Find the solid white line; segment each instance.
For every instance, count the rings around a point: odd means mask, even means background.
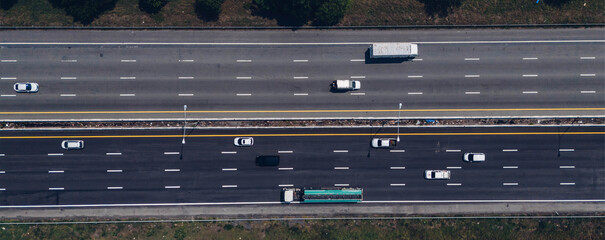
[[[64,190],[64,188],[60,188],[56,187],[54,188],[50,188],[48,189],[52,191],[57,190]]]
[[[76,77],[62,77],[59,79],[64,80],[75,80],[78,78]]]
[[[521,93],[526,94],[536,94],[539,92],[537,91],[524,91]]]
[[[421,78],[424,76],[420,75],[408,75],[408,78]]]
[[[503,166],[503,169],[518,169],[518,166]]]
[[[406,184],[404,183],[392,183],[389,185],[393,187],[400,186],[406,186]]]
[[[295,96],[308,96],[308,93],[296,93],[292,94]]]
[[[522,77],[538,77],[538,75],[536,74],[523,74]]]
[[[61,153],[49,153],[46,155],[51,156],[62,156],[65,154]]]
[[[68,63],[74,63],[78,61],[74,59],[72,60],[61,60],[61,62]]]
[[[64,173],[64,171],[62,170],[52,170],[47,172],[50,174],[60,173]]]
[[[249,93],[240,93],[236,94],[236,96],[250,96],[253,94]]]
[[[593,60],[597,57],[580,57],[581,60]]]
[[[308,60],[293,60],[293,62],[308,62]]]
[[[278,170],[283,171],[290,171],[295,169],[292,168],[278,168]]]
[[[291,184],[279,184],[278,187],[292,187],[295,185]]]
[[[124,171],[122,170],[112,169],[114,170],[108,170],[105,172],[110,173],[121,173]]]
[[[333,150],[334,153],[348,153],[348,150]]]
[[[240,80],[245,79],[250,79],[253,77],[236,77],[236,79]]]
[[[178,96],[194,96],[194,94],[178,94]]]
[[[364,59],[350,59],[351,62],[363,62],[366,60]]]
[[[463,184],[459,183],[447,183],[447,186],[460,186]]]
[[[503,152],[516,152],[519,150],[517,149],[502,149]]]
[[[237,188],[237,185],[222,185],[222,188]]]
[[[120,80],[132,80],[136,79],[136,77],[120,77]]]
[[[180,172],[180,169],[164,169],[165,172]]]
[[[289,154],[293,153],[293,151],[278,151],[278,153]]]
[[[518,186],[518,183],[514,182],[515,183],[503,183],[503,186]]]
[[[74,97],[77,95],[75,94],[60,94],[61,97]]]
[[[237,168],[222,168],[222,171],[237,171]]]
[[[120,97],[133,97],[136,95],[134,94],[120,94]]]
[[[391,153],[403,153],[406,151],[404,150],[390,150]]]
[[[580,91],[581,94],[592,94],[596,93],[596,91]]]
[[[17,62],[17,60],[0,60],[0,62],[5,63],[13,62]]]
[[[15,80],[18,78],[14,77],[1,77],[0,80]]]
[[[365,95],[365,93],[350,93],[350,95]]]
[[[249,60],[238,60],[235,62],[242,63],[249,63],[253,61],[251,60],[247,59]]]
[[[180,189],[180,186],[165,186],[165,189]]]
[[[235,151],[222,151],[221,154],[237,154],[237,152]]]
[[[576,184],[574,183],[560,183],[561,186],[573,186]]]
[[[194,79],[194,77],[179,77],[177,78],[181,80],[186,79]]]
[[[481,76],[479,75],[465,75],[465,78],[478,78]]]
[[[522,58],[522,60],[538,60],[538,58],[536,57],[526,57]]]
[[[188,60],[179,60],[179,62],[194,62],[194,60],[190,59],[186,59]]]
[[[560,152],[573,152],[576,150],[574,149],[559,149]]]
[[[416,59],[416,58],[411,61],[423,61],[423,59]]]
[[[481,93],[479,92],[465,92],[466,95],[478,95]]]
[[[0,95],[2,97],[16,97],[16,95],[9,95],[11,94],[7,95],[3,94],[4,95]]]
[[[479,58],[464,58],[465,61],[478,61],[481,59]]]
[[[456,149],[454,150],[446,150],[446,152],[461,152],[461,150]]]
[[[450,166],[446,167],[446,169],[462,169],[462,167],[460,166]]]
[[[119,156],[123,154],[121,153],[106,153],[106,155],[111,156]]]
[[[349,167],[334,167],[334,170],[349,170]]]
[[[107,190],[121,190],[124,188],[122,187],[107,187]]]
[[[592,77],[596,76],[596,74],[580,74],[581,77]]]
[[[422,92],[408,92],[408,95],[421,95],[424,93]]]
[[[363,76],[350,76],[351,79],[364,79],[367,77]]]
[[[347,187],[350,185],[348,184],[334,184],[335,187]]]
[[[405,167],[390,167],[391,170],[405,170]]]
[[[293,79],[308,79],[308,77],[306,76],[297,76],[293,77]]]
[[[176,155],[180,154],[180,152],[164,152],[164,155]]]
[[[135,62],[138,60],[123,60],[125,59],[121,60],[121,62]]]
[[[560,166],[560,169],[575,169],[575,166]]]

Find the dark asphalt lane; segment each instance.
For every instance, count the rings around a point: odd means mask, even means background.
[[[348,129],[344,128],[292,129],[223,129],[190,131],[185,146],[181,144],[180,130],[36,131],[2,131],[0,141],[0,184],[0,204],[5,205],[144,203],[211,202],[238,202],[279,201],[280,185],[292,184],[297,187],[329,187],[340,184],[364,188],[366,201],[422,200],[525,200],[602,199],[605,192],[605,129],[601,127],[541,127],[495,128],[402,128],[401,143],[394,149],[406,152],[392,152],[388,149],[373,149],[368,145],[374,136],[395,136],[396,128],[374,128]],[[443,181],[431,181],[423,179],[424,169],[448,169],[452,170],[452,179]],[[282,156],[279,167],[258,167],[254,165],[255,155],[276,154]],[[58,144],[69,136],[85,140],[86,149],[78,151],[63,151]],[[255,137],[255,147],[239,148],[232,145],[234,135],[270,134]],[[485,152],[488,160],[482,163],[466,163],[461,160],[464,152]],[[324,136],[277,136],[274,134],[306,134],[328,134]],[[448,135],[443,133],[473,133],[473,135]],[[368,135],[336,136],[344,133],[363,134]],[[237,188],[223,188],[223,185],[237,185]],[[109,190],[108,187],[123,187],[119,190]],[[18,140],[17,136],[34,136]],[[53,157],[48,153],[64,153]],[[91,136],[110,136],[97,139]],[[418,135],[422,133],[432,133],[436,135]],[[448,183],[461,185],[448,187]],[[518,133],[509,136],[501,133]],[[165,189],[177,186],[181,188]]]
[[[126,47],[104,46],[10,46],[0,49],[1,59],[18,59],[18,62],[4,62],[0,64],[0,94],[9,96],[0,97],[1,119],[91,119],[178,118],[180,114],[168,113],[142,113],[118,114],[105,111],[179,111],[185,103],[193,111],[218,110],[331,110],[348,109],[361,110],[390,109],[399,102],[405,102],[405,109],[440,109],[601,108],[605,103],[604,45],[600,43],[445,44],[420,44],[420,61],[391,64],[365,64],[350,59],[362,59],[367,45],[261,46],[134,46]],[[392,117],[393,113],[359,111],[355,113],[330,112],[292,113],[282,112],[226,113],[190,112],[190,118],[350,117]],[[565,111],[467,111],[455,113],[441,111],[408,113],[409,117],[482,116],[585,116],[603,115],[603,109],[582,110],[572,109]],[[328,86],[334,79],[347,79],[356,76],[362,76],[362,96],[352,96],[348,93],[330,93]],[[16,81],[36,81],[42,89],[36,94],[15,94],[11,87]],[[481,34],[509,33],[518,34],[526,31],[473,31],[465,40],[481,39]],[[18,114],[27,111],[37,112],[60,111],[104,111],[104,113]],[[560,30],[543,31],[543,39],[559,39]],[[570,31],[594,40],[595,28],[582,31]],[[356,38],[342,38],[348,43]],[[282,37],[276,40],[288,39],[285,32]],[[72,98],[60,94],[76,94]],[[17,39],[17,32],[8,32]],[[595,59],[580,59],[592,55]],[[523,77],[523,75],[539,75],[535,77]],[[239,96],[235,94],[251,94],[251,96]],[[292,62],[301,59],[309,62]],[[242,63],[236,60],[253,60]],[[446,31],[442,34],[458,34]],[[596,74],[587,77],[580,74]],[[236,79],[248,76],[252,79]]]

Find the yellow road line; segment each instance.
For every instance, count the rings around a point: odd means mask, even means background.
[[[222,134],[200,135],[186,135],[187,138],[222,137],[238,137],[242,136],[263,137],[318,137],[341,136],[395,136],[397,133],[337,133],[333,134],[327,133],[325,134]],[[400,136],[479,136],[483,135],[487,136],[492,135],[605,135],[605,132],[513,132],[509,133],[505,132],[496,132],[492,133],[400,133]],[[84,139],[89,138],[182,138],[182,135],[106,135],[98,136],[94,135],[86,136],[78,135],[80,136],[0,136],[0,139],[41,139],[74,138],[80,138]]]
[[[396,111],[405,112],[456,112],[479,111],[603,111],[605,108],[506,108],[502,109],[404,109],[400,110],[396,109],[377,109],[355,110],[340,110],[336,109],[332,110],[219,110],[213,111],[209,110],[191,111],[186,111],[189,113],[319,113],[342,112],[398,112]],[[51,111],[47,112],[0,112],[0,115],[29,114],[154,114],[177,113],[183,113],[183,111]]]

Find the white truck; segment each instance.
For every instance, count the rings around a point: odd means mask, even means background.
[[[392,138],[373,138],[371,142],[371,146],[374,148],[390,148],[396,146],[397,142],[396,139]]]
[[[373,43],[369,50],[370,58],[413,58],[418,56],[418,48],[417,44],[398,42],[390,42],[388,43]]]
[[[340,91],[355,90],[359,90],[361,86],[361,85],[360,81],[346,80],[334,80],[331,85],[332,89]]]
[[[451,175],[451,172],[448,170],[425,170],[425,179],[430,179],[430,180],[434,179],[438,180],[439,179],[450,179]]]

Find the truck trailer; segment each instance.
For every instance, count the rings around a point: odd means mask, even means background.
[[[285,203],[297,202],[304,203],[355,203],[363,201],[363,188],[326,188],[318,189],[284,188],[282,191],[282,201]]]
[[[418,48],[417,44],[398,42],[390,42],[388,43],[373,43],[369,50],[370,58],[413,58],[418,56]]]

